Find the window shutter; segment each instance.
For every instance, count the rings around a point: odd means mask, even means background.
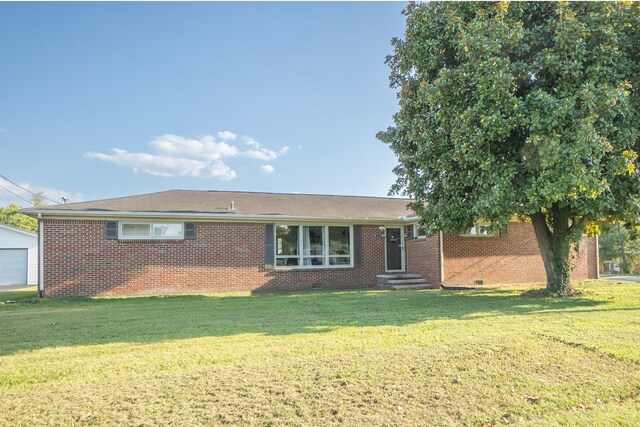
[[[196,230],[195,223],[185,223],[184,226],[184,239],[187,240],[195,240],[196,232]]]
[[[274,268],[275,251],[274,244],[275,237],[274,228],[274,224],[266,224],[265,227],[265,261],[264,259],[265,268],[270,269]]]
[[[358,266],[362,265],[362,225],[353,225],[353,238],[354,248],[353,252],[354,256],[354,266]]]
[[[109,240],[117,240],[118,238],[118,222],[116,221],[107,221],[106,224],[106,239]]]
[[[507,234],[508,224],[504,224],[506,225],[500,230],[499,235],[500,236],[507,236]]]

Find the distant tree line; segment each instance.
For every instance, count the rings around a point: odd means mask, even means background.
[[[599,241],[600,245],[600,258],[604,263],[611,262],[619,265],[623,273],[632,273],[635,267],[640,261],[640,230],[632,226],[625,226],[620,223],[616,223],[609,226],[601,233]]]
[[[22,207],[16,204],[12,204],[0,208],[0,224],[2,224],[27,231],[36,233],[38,230],[38,223],[36,219],[23,214],[19,212]],[[38,192],[32,196],[31,202],[33,207],[39,208],[46,205],[46,198],[42,192]]]

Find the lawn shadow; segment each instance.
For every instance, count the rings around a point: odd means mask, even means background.
[[[606,302],[583,298],[543,298],[526,291],[503,289],[479,289],[464,291],[320,291],[300,293],[248,295],[180,295],[119,298],[95,298],[51,299],[35,304],[27,304],[34,299],[24,297],[12,306],[0,306],[0,355],[49,347],[104,344],[111,343],[147,343],[212,336],[219,337],[247,334],[279,335],[324,333],[344,327],[400,326],[443,319],[465,319],[504,315],[528,315],[538,313],[597,311],[608,310]]]

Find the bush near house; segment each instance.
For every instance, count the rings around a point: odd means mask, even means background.
[[[36,301],[34,291],[0,293],[0,301],[13,300],[17,303],[0,306],[0,425],[503,425],[634,425],[640,418],[640,288],[636,284],[591,282],[577,285],[584,290],[581,296],[563,299],[548,298],[533,287],[515,286],[465,291],[355,291],[253,296],[243,294],[52,300]]]
[[[0,224],[7,225],[16,228],[35,233],[38,231],[38,224],[37,220],[26,215],[19,213],[21,206],[14,204],[8,205],[10,206],[0,208]]]

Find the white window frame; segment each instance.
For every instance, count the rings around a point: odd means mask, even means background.
[[[185,240],[185,227],[184,222],[166,221],[122,221],[118,223],[118,239],[123,240]],[[153,226],[159,224],[178,224],[182,226],[182,234],[180,237],[158,236],[152,236]],[[125,224],[149,225],[150,229],[150,236],[124,236],[122,230]]]
[[[425,235],[419,235],[419,230],[420,228],[418,223],[417,223],[413,225],[413,237],[416,239],[426,239],[427,237],[427,235],[425,231]]]
[[[345,269],[354,267],[354,256],[353,225],[347,224],[320,224],[312,223],[308,224],[288,223],[282,223],[280,224],[275,224],[273,233],[274,249],[274,268],[278,270],[300,270],[323,269]],[[277,255],[277,226],[298,227],[298,237],[297,241],[298,245],[298,254],[294,256],[290,255]],[[329,227],[347,227],[349,230],[349,255],[329,255]],[[322,255],[304,255],[304,227],[322,227],[323,251]],[[289,258],[298,258],[299,262],[298,265],[290,266],[277,266],[277,259],[287,259]],[[304,265],[304,258],[324,258],[325,265]],[[330,265],[330,258],[342,258],[349,257],[349,264],[339,265]]]
[[[483,226],[486,227],[491,225],[491,223],[486,221],[476,221],[472,227],[476,230],[476,234],[472,234],[468,232],[466,233],[461,233],[460,236],[465,237],[475,237],[479,238],[498,237],[499,233],[498,232],[494,232],[489,234],[479,234],[479,227]]]
[[[305,225],[303,226],[299,226],[299,240],[299,245],[298,249],[300,249],[300,245],[302,246],[302,250],[300,253],[299,258],[301,262],[299,265],[300,266],[308,268],[321,268],[326,267],[330,265],[329,260],[330,256],[328,250],[329,250],[328,243],[329,242],[328,235],[328,226],[322,225]],[[304,255],[304,227],[322,227],[322,254],[318,255]],[[314,258],[322,258],[324,263],[320,265],[304,265],[305,259],[311,259]]]

